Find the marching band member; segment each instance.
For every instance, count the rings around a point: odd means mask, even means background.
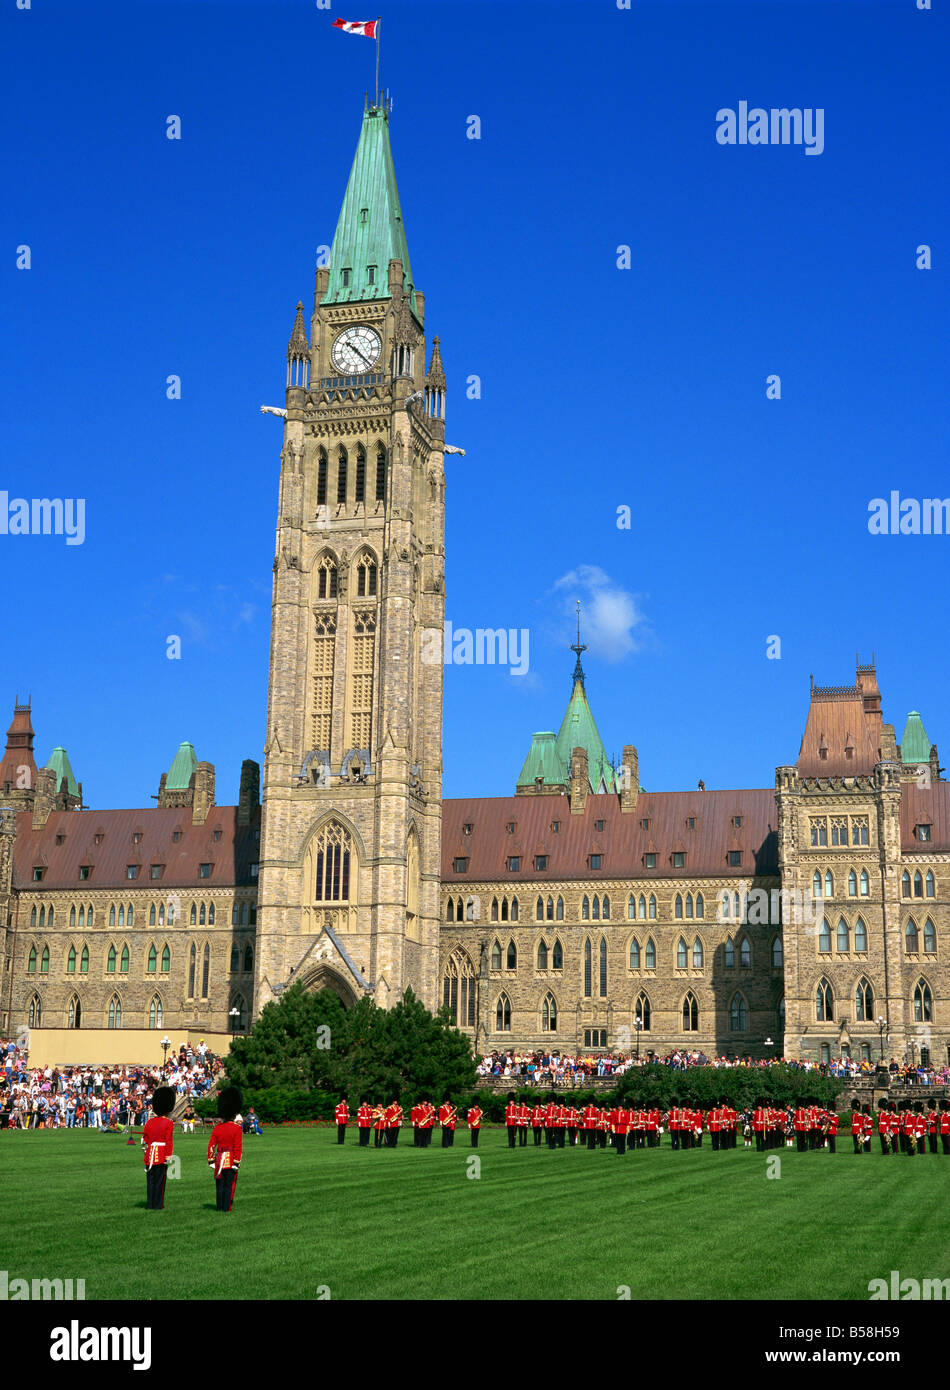
[[[452,1147],[454,1143],[454,1134],[457,1117],[456,1109],[447,1098],[440,1107],[438,1116],[440,1125],[442,1129],[442,1148]]]
[[[483,1111],[475,1103],[469,1109],[467,1115],[467,1121],[470,1131],[472,1148],[477,1148]]]
[[[358,1141],[360,1147],[368,1146],[370,1130],[372,1124],[373,1114],[372,1108],[364,1099],[357,1111]]]
[[[516,1135],[520,1120],[519,1113],[519,1108],[515,1100],[515,1093],[511,1090],[508,1094],[508,1101],[505,1113],[505,1122],[509,1149],[514,1149],[516,1145]]]
[[[518,1143],[519,1147],[527,1147],[528,1130],[531,1113],[530,1109],[526,1102],[522,1101],[518,1108]]]
[[[533,1132],[535,1147],[540,1147],[542,1142],[542,1136],[544,1125],[544,1109],[538,1101],[534,1106],[531,1113],[531,1121]]]
[[[348,1103],[344,1096],[337,1105],[335,1109],[335,1119],[337,1127],[337,1143],[341,1145],[344,1143],[349,1116]]]

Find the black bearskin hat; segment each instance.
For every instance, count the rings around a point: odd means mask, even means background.
[[[177,1093],[173,1087],[165,1085],[156,1088],[151,1098],[151,1108],[154,1115],[164,1117],[170,1115],[174,1108],[177,1098]]]
[[[241,1091],[235,1086],[227,1086],[218,1096],[218,1116],[223,1120],[233,1120],[234,1116],[240,1111],[242,1104]]]

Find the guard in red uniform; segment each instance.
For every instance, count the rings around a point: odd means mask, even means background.
[[[345,1140],[346,1130],[349,1118],[348,1102],[344,1096],[335,1108],[335,1119],[337,1127],[337,1144],[343,1144]]]
[[[467,1115],[467,1122],[470,1130],[471,1140],[471,1147],[475,1148],[478,1147],[478,1142],[482,1117],[483,1113],[476,1103],[469,1108]]]
[[[597,1141],[597,1109],[589,1102],[582,1113],[582,1131],[586,1141],[586,1145],[589,1150],[594,1149]]]
[[[528,1130],[531,1112],[527,1103],[523,1102],[518,1106],[518,1143],[519,1147],[527,1147]]]
[[[368,1146],[373,1114],[372,1109],[368,1102],[363,1101],[357,1112],[358,1140],[360,1148]]]
[[[505,1115],[505,1121],[508,1143],[510,1150],[516,1147],[518,1127],[520,1122],[519,1107],[516,1102],[514,1092],[509,1092]]]
[[[220,1093],[218,1100],[218,1112],[221,1122],[211,1132],[208,1148],[208,1164],[213,1169],[216,1182],[217,1210],[228,1212],[232,1209],[237,1173],[242,1155],[242,1128],[233,1121],[242,1104],[241,1093],[237,1087],[230,1086]]]
[[[534,1146],[537,1147],[541,1146],[544,1123],[544,1110],[540,1103],[536,1103],[533,1108],[531,1114],[531,1122],[534,1139]]]
[[[941,1141],[942,1151],[944,1155],[950,1154],[950,1110],[947,1109],[946,1101],[941,1101],[938,1116],[939,1132]]]
[[[852,1112],[851,1132],[853,1141],[854,1153],[857,1154],[861,1153],[863,1148],[863,1117],[860,1107],[856,1106]]]
[[[927,1114],[927,1122],[928,1146],[931,1153],[936,1154],[937,1152],[938,1117],[935,1107],[935,1102],[931,1101],[929,1107]]]
[[[174,1108],[177,1097],[173,1087],[161,1086],[154,1091],[151,1102],[152,1115],[143,1129],[142,1138],[147,1184],[147,1210],[163,1210],[168,1158],[173,1154],[174,1125],[169,1117]]]
[[[755,1138],[756,1151],[760,1152],[764,1151],[765,1145],[765,1109],[762,1101],[759,1099],[753,1113],[752,1124],[753,1133]]]

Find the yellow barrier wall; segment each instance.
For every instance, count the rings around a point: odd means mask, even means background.
[[[28,1063],[30,1067],[82,1065],[99,1063],[161,1065],[163,1056],[160,1039],[166,1035],[172,1044],[167,1053],[177,1052],[182,1043],[190,1042],[194,1047],[203,1039],[212,1053],[223,1055],[229,1051],[232,1034],[173,1029],[163,1031],[142,1029],[39,1029],[30,1029]]]

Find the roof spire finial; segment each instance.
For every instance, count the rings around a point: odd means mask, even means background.
[[[576,600],[577,616],[577,643],[572,645],[570,649],[577,654],[577,659],[573,675],[574,682],[580,681],[583,688],[585,679],[581,661],[581,654],[588,649],[586,645],[581,643],[580,628],[580,615],[581,605],[580,600]]]

